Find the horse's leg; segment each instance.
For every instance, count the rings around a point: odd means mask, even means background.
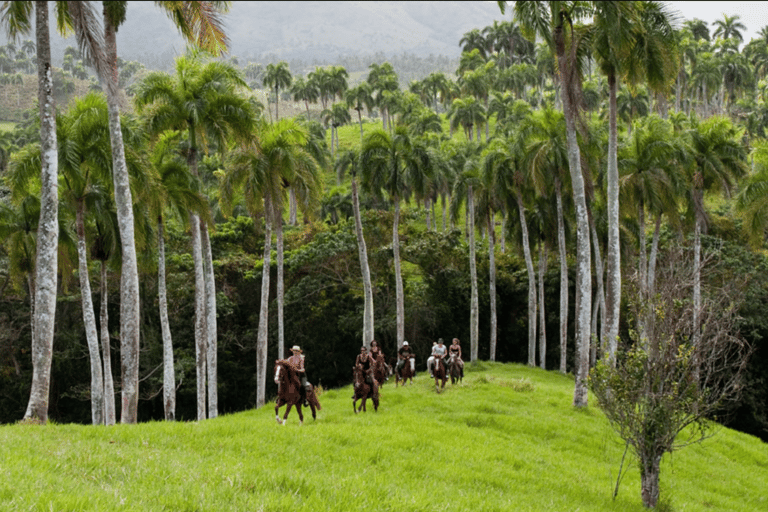
[[[298,412],[300,423],[299,421],[299,426],[302,426],[303,424],[303,418],[302,407],[301,402],[300,402],[296,404],[297,414]]]
[[[282,404],[280,400],[280,398],[278,398],[276,402],[275,409],[276,420],[278,424],[282,424],[283,423],[279,415],[279,408]]]
[[[356,396],[353,400],[353,411],[354,411],[356,415],[358,412],[357,408],[356,403],[358,399]]]
[[[283,421],[283,425],[287,425],[287,418],[291,409],[293,405],[292,403],[288,402],[287,405],[286,410],[284,414]]]

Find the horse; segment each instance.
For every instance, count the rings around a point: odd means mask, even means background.
[[[274,380],[278,387],[278,394],[275,407],[276,420],[278,424],[287,424],[287,418],[292,406],[296,406],[300,421],[300,425],[303,425],[302,403],[300,390],[301,384],[298,374],[286,360],[282,359],[275,362],[275,369]],[[307,395],[307,401],[311,410],[313,419],[316,419],[316,411],[321,410],[321,406],[315,392],[314,387],[310,385],[310,390]],[[288,404],[282,420],[279,415],[279,407]]]
[[[451,354],[449,361],[449,374],[451,379],[451,383],[454,384],[457,382],[461,382],[462,380],[461,370],[458,355],[456,354]]]
[[[379,352],[378,356],[375,360],[375,364],[373,368],[373,376],[380,386],[384,384],[392,373],[392,369],[385,361],[383,354]]]
[[[447,379],[445,363],[444,364],[443,358],[436,357],[434,363],[434,373],[436,392],[440,393],[442,388],[444,389]],[[440,385],[440,381],[442,381],[442,385]]]
[[[409,378],[412,385],[413,381],[413,377],[414,373],[409,359],[406,359],[402,368],[398,374],[397,370],[395,373],[396,377],[396,387],[401,380],[402,382],[402,386],[404,386]]]
[[[369,397],[373,401],[375,412],[377,412],[379,401],[379,396],[377,387],[374,383],[373,387],[368,384],[365,379],[365,373],[361,364],[356,364],[353,368],[354,394],[353,397],[353,410],[356,414],[360,411],[366,411],[366,401]],[[358,409],[356,404],[358,400],[363,400],[359,409]]]

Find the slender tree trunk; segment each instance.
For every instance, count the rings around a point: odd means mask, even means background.
[[[110,75],[102,78],[106,87],[112,151],[114,189],[122,252],[121,295],[120,310],[121,364],[121,380],[122,396],[121,423],[136,423],[138,419],[137,414],[139,391],[139,377],[140,303],[137,260],[135,248],[133,204],[126,162],[120,121],[119,102],[117,95],[118,81],[116,42],[116,31],[105,11],[104,20],[105,42]]]
[[[544,281],[544,276],[546,271],[548,254],[546,243],[541,240],[539,250],[538,281],[539,325],[539,367],[546,370],[546,323],[545,304]]]
[[[396,332],[397,346],[401,347],[404,340],[404,294],[401,269],[400,254],[399,228],[400,208],[400,200],[398,196],[394,198],[395,203],[394,205],[395,209],[393,223],[393,253],[396,289]]]
[[[91,399],[92,425],[98,425],[104,424],[104,396],[102,364],[99,347],[99,342],[90,284],[86,247],[84,212],[84,203],[82,198],[78,200],[76,215],[77,248],[78,258],[78,268],[81,296],[82,311],[90,362],[91,376]]]
[[[659,486],[660,464],[661,456],[649,455],[642,459],[640,464],[641,476],[641,496],[643,504],[646,508],[655,508],[658,502],[660,490]]]
[[[101,296],[100,319],[100,335],[102,351],[104,391],[105,407],[104,406],[105,424],[108,426],[116,424],[116,414],[114,384],[112,372],[110,338],[108,320],[108,289],[107,268],[106,261],[101,260]]]
[[[655,293],[655,271],[658,252],[662,214],[658,213],[656,217],[655,225],[651,248],[648,265],[646,289],[649,297],[652,297]]]
[[[204,272],[206,327],[206,366],[207,372],[208,418],[215,418],[218,414],[217,379],[217,332],[215,278],[209,234],[207,225],[201,221],[200,226],[201,250],[203,258]]]
[[[605,339],[600,338],[608,360],[611,365],[615,364],[620,317],[621,289],[621,262],[619,218],[619,180],[617,158],[617,101],[616,97],[617,81],[615,75],[609,75],[609,128],[607,178],[608,241],[606,258],[607,278],[605,298],[606,308],[604,309]]]
[[[297,225],[297,204],[296,191],[293,185],[289,189],[289,223],[292,227]]]
[[[202,250],[202,243],[200,229],[200,218],[195,214],[191,214],[190,227],[192,242],[193,262],[195,278],[195,346],[197,406],[197,420],[202,422],[206,417],[206,380],[207,372],[206,367],[207,341],[205,287],[205,281]]]
[[[162,217],[158,217],[158,299],[163,348],[163,399],[165,420],[175,421],[175,405],[176,401],[174,361],[172,338],[168,317],[167,300],[165,259],[164,228]]]
[[[30,397],[24,418],[47,422],[49,398],[57,288],[58,238],[58,160],[55,111],[48,19],[48,3],[43,1],[35,1],[39,104],[41,148],[41,170],[40,215],[37,236],[37,248],[35,268],[32,340],[31,344],[33,373]]]
[[[364,308],[363,331],[363,345],[369,347],[371,341],[375,338],[373,297],[371,280],[367,256],[367,250],[366,243],[364,238],[360,210],[356,176],[353,176],[351,182],[353,210],[359,257],[364,289]]]
[[[489,239],[489,288],[490,295],[489,299],[490,311],[490,361],[496,361],[497,334],[498,328],[496,298],[496,274],[495,251],[495,237],[494,220],[493,215],[489,215],[488,221]]]
[[[265,210],[265,237],[263,257],[262,282],[259,318],[257,340],[257,400],[256,404],[257,408],[263,406],[265,402],[267,359],[268,325],[269,303],[270,273],[271,229],[272,222],[271,203],[268,196],[264,198]]]
[[[645,214],[643,202],[641,200],[638,206],[638,268],[639,280],[638,292],[640,304],[644,304],[648,296],[646,288],[647,280],[647,268],[648,270],[645,228]],[[637,329],[639,337],[644,347],[647,343],[646,320],[643,316],[639,315],[637,319]]]
[[[698,347],[700,338],[699,321],[701,306],[701,223],[700,214],[696,213],[695,227],[694,232],[694,267],[693,300],[693,324],[692,341],[694,347]],[[703,192],[696,190],[694,192],[700,199],[703,195]]]
[[[592,335],[592,340],[590,352],[590,368],[596,362],[599,341],[607,338],[605,320],[606,302],[604,282],[604,266],[598,237],[593,214],[589,218],[592,244],[593,244],[597,290],[595,294],[595,305],[592,317],[591,329]],[[598,313],[600,318],[600,330],[598,331],[597,323]],[[601,358],[605,349],[601,347]]]
[[[587,380],[589,368],[590,327],[592,286],[591,271],[591,252],[584,180],[581,168],[580,150],[578,145],[576,123],[577,105],[572,104],[571,96],[576,76],[573,67],[575,63],[575,47],[571,48],[569,57],[565,56],[565,35],[561,25],[555,29],[554,37],[561,80],[563,110],[566,123],[566,133],[569,167],[574,200],[577,236],[577,271],[579,285],[576,290],[577,300],[575,342],[576,342],[574,406],[585,407],[588,403]]]
[[[470,315],[470,361],[474,363],[478,358],[479,334],[479,304],[476,261],[474,215],[475,217],[474,207],[473,186],[470,184],[467,191],[468,231],[469,239],[471,292]]]
[[[284,250],[283,237],[282,214],[278,213],[275,218],[274,229],[276,237],[277,282],[276,284],[277,298],[278,341],[278,358],[283,359],[285,354],[284,325]]]
[[[516,195],[519,212],[522,235],[522,241],[527,271],[528,277],[528,365],[532,367],[536,365],[536,296],[537,292],[534,266],[532,260],[527,223],[525,219],[523,200],[521,193],[517,190]]]
[[[567,372],[567,332],[569,299],[568,278],[568,271],[563,208],[562,200],[561,185],[560,180],[556,178],[556,204],[558,227],[558,248],[560,268],[559,331],[560,353],[560,358],[559,371],[564,374]]]

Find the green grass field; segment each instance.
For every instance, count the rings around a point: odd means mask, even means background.
[[[73,425],[13,425],[0,427],[0,510],[69,511],[149,510],[186,511],[567,511],[642,511],[638,472],[633,461],[627,463],[617,498],[611,499],[624,447],[594,404],[585,410],[571,408],[573,377],[512,364],[482,363],[468,370],[464,382],[436,395],[432,382],[421,372],[412,386],[395,389],[393,381],[384,386],[378,412],[352,413],[350,387],[326,391],[320,397],[323,407],[315,421],[308,417],[301,428],[293,410],[285,427],[275,423],[273,405],[198,423],[159,422],[101,427]],[[768,511],[768,449],[759,439],[722,428],[710,439],[664,457],[662,464],[660,509],[679,511]]]

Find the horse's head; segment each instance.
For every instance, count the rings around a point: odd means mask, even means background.
[[[283,365],[281,364],[281,360],[276,360],[275,365],[275,366],[274,382],[279,385],[282,374]]]

